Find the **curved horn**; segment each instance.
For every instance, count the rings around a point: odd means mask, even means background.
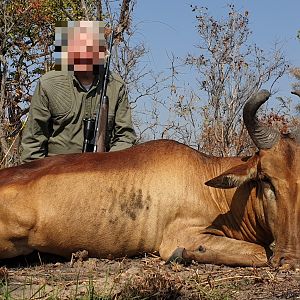
[[[279,131],[275,130],[264,125],[257,119],[256,113],[260,106],[267,101],[270,96],[270,92],[266,90],[262,90],[250,98],[244,107],[243,113],[243,117],[245,125],[251,138],[255,144],[259,149],[269,149],[279,140],[280,136]]]

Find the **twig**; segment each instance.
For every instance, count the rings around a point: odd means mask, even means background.
[[[20,133],[24,127],[26,123],[27,119],[27,117],[24,123],[23,123],[21,128],[19,132],[16,135],[12,143],[5,154],[0,164],[2,166],[3,163],[7,156],[10,152],[16,141],[19,136]]]
[[[260,276],[250,275],[235,275],[237,276],[233,276],[224,278],[216,279],[212,279],[212,280],[215,286],[215,283],[221,283],[227,281],[233,280],[248,279],[255,279],[262,280],[264,279]],[[204,285],[205,284],[205,286],[210,286],[210,284],[208,283],[206,283],[208,281],[206,280],[207,281],[200,284]]]
[[[85,0],[81,0],[81,6],[83,11],[85,15],[86,20],[88,20],[89,22],[89,19],[90,21],[89,16]]]

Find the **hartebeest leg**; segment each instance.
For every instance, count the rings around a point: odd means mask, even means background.
[[[168,261],[172,261],[173,258],[178,259],[173,256],[181,252],[182,257],[182,261],[186,262],[187,261],[193,261],[191,260],[197,261],[201,263],[208,263],[220,265],[224,264],[232,266],[267,266],[267,256],[262,253],[258,253],[260,254],[255,253],[241,254],[225,253],[221,251],[217,251],[201,247],[200,250],[187,250],[184,248],[178,248],[170,258]]]
[[[221,265],[222,264],[233,266],[267,266],[268,258],[265,248],[256,244],[220,236],[215,236],[207,234],[201,234],[196,239],[190,236],[188,242],[187,237],[181,241],[177,240],[177,247],[174,247],[174,240],[170,243],[163,243],[160,252],[162,258],[168,261],[172,260],[187,261],[195,260],[201,263],[209,263]]]

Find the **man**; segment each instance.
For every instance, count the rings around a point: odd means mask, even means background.
[[[61,154],[81,152],[83,144],[83,118],[95,118],[99,107],[106,50],[104,34],[104,23],[99,21],[70,21],[62,23],[56,27],[55,36],[55,48],[61,55],[56,62],[55,71],[50,71],[41,77],[32,98],[28,119],[25,127],[21,144],[22,148],[21,162],[29,162],[35,159]],[[131,146],[135,143],[136,136],[132,125],[131,114],[124,82],[118,75],[110,72],[107,94],[109,101],[108,119],[106,137],[106,147],[108,151],[122,150]]]

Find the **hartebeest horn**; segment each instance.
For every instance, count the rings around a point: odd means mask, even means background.
[[[252,96],[244,106],[243,115],[244,122],[249,134],[251,138],[255,144],[259,149],[270,149],[279,139],[280,135],[279,131],[273,129],[268,127],[260,122],[257,118],[256,113],[260,106],[267,101],[270,96],[269,91],[265,90],[261,90],[256,94]]]

